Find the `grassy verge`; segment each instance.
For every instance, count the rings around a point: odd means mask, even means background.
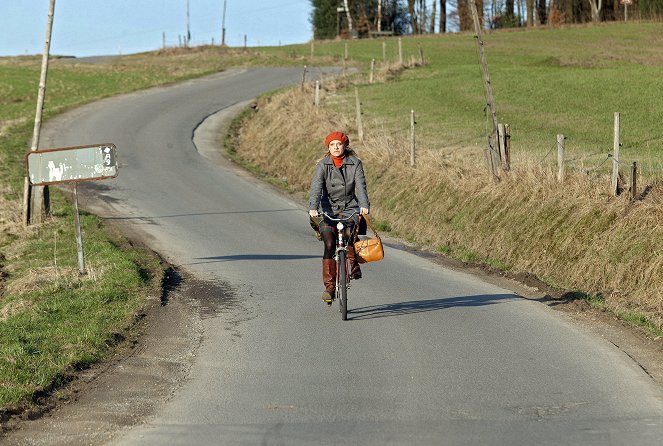
[[[51,187],[53,217],[42,225],[24,228],[21,219],[21,204],[24,172],[23,157],[30,143],[41,59],[34,57],[0,58],[0,211],[0,419],[31,405],[34,397],[51,391],[68,380],[73,372],[103,358],[126,336],[127,330],[140,315],[149,296],[157,296],[163,273],[160,263],[152,254],[133,247],[120,236],[109,231],[97,217],[83,213],[81,222],[84,235],[88,275],[79,277],[72,211],[67,194]],[[44,115],[45,119],[78,105],[104,97],[188,79],[236,66],[301,64],[301,59],[209,47],[173,50],[128,56],[104,64],[92,65],[61,59],[51,61]]]
[[[110,236],[95,216],[83,213],[81,217],[85,240],[87,275],[79,276],[74,234],[73,211],[60,192],[55,194],[57,206],[54,217],[37,229],[16,234],[20,237],[3,250],[4,271],[9,276],[3,287],[0,311],[0,405],[22,407],[35,392],[47,392],[67,381],[73,372],[86,367],[104,357],[111,347],[124,340],[127,330],[138,317],[148,295],[158,299],[162,273],[159,260],[144,250],[132,248],[118,236]]]
[[[312,91],[293,91],[261,100],[259,111],[241,133],[236,153],[266,172],[284,179],[293,190],[306,192],[314,164],[325,152],[321,142],[328,131],[339,129],[349,132],[353,146],[365,161],[374,215],[388,224],[395,235],[464,260],[488,264],[497,269],[530,273],[553,287],[604,296],[602,308],[642,325],[663,328],[663,173],[656,147],[661,137],[649,113],[661,107],[647,98],[624,98],[645,93],[658,83],[655,73],[663,63],[663,54],[655,44],[660,23],[493,34],[485,39],[496,49],[488,53],[496,90],[511,85],[512,94],[498,98],[498,106],[511,111],[504,120],[519,128],[513,148],[516,159],[512,172],[496,184],[487,175],[481,158],[484,118],[477,110],[483,104],[481,79],[471,35],[421,39],[422,45],[429,49],[429,65],[400,73],[393,81],[357,85],[362,96],[365,138],[358,143],[354,118],[354,88],[358,78],[336,85],[327,81],[321,108],[312,106]],[[588,154],[598,147],[611,148],[612,111],[628,110],[629,122],[625,136],[626,156],[649,160],[644,185],[648,192],[634,202],[625,197],[613,198],[608,194],[607,169],[571,170],[564,183],[557,183],[553,169],[538,157],[548,148],[542,141],[560,131],[572,135],[575,151]],[[398,104],[416,105],[423,135],[416,168],[408,165],[407,113],[400,122],[396,117]],[[646,59],[618,44],[609,58],[602,44],[624,39],[648,55]],[[353,54],[375,54],[380,42],[352,42]],[[625,97],[617,94],[624,78],[635,79]],[[274,134],[289,135],[278,148],[271,144]],[[444,100],[430,101],[430,96],[444,95]],[[560,107],[565,102],[573,107]]]

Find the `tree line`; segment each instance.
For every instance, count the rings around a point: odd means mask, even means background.
[[[310,0],[313,7],[310,20],[314,30],[314,39],[350,38],[392,34],[396,35],[440,33],[471,30],[473,25],[468,0]],[[628,18],[657,19],[663,14],[663,0],[476,0],[477,7],[486,27],[499,28],[565,24],[624,20]],[[625,6],[624,1],[632,3]]]

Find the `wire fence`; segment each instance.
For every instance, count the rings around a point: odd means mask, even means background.
[[[499,177],[503,172],[513,170],[518,171],[520,167],[527,168],[531,166],[533,161],[541,167],[555,168],[555,163],[563,163],[563,170],[582,173],[588,177],[603,178],[613,170],[617,172],[619,182],[623,183],[628,168],[628,175],[647,175],[647,181],[653,181],[663,178],[663,162],[647,162],[632,152],[638,150],[632,147],[624,147],[620,142],[617,156],[609,150],[596,148],[588,154],[586,147],[581,149],[572,157],[567,156],[568,148],[562,146],[560,155],[560,142],[557,141],[545,147],[543,156],[536,156],[537,150],[520,151],[513,161],[510,153],[506,153],[498,140],[504,136],[495,133],[487,105],[482,109],[484,117],[485,158],[489,168],[495,177]],[[397,120],[392,117],[380,117],[380,112],[376,113],[373,122],[358,123],[362,128],[362,134],[366,132],[371,125],[378,127],[382,136],[396,143],[403,155],[409,155],[410,163],[414,167],[415,138],[424,144],[416,144],[417,152],[443,152],[447,145],[436,142],[425,141],[425,134],[415,129],[420,125],[415,121],[408,123],[404,112],[403,120]],[[367,75],[361,73],[353,75],[353,79],[341,82],[341,86],[366,84],[371,82],[363,78]],[[356,100],[356,115],[359,121],[366,111],[361,101]],[[466,141],[456,141],[454,146],[460,146],[464,143],[468,146],[476,146],[476,139],[468,137]],[[418,66],[422,63],[415,61],[403,66],[399,69],[405,69]],[[371,72],[371,79],[374,83],[378,76]],[[348,98],[346,106],[350,107],[350,103],[355,101]],[[550,156],[557,152],[557,160]],[[389,65],[389,69],[394,70],[393,65]],[[349,75],[344,72],[344,78]],[[632,182],[635,186],[635,178]]]

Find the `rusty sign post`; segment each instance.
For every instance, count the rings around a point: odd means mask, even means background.
[[[36,186],[65,183],[73,183],[73,200],[79,267],[80,274],[86,274],[86,270],[78,204],[77,184],[83,181],[108,179],[117,177],[118,171],[116,152],[116,146],[112,144],[102,144],[98,145],[62,148],[28,152],[25,161],[28,172],[28,179],[31,185]]]

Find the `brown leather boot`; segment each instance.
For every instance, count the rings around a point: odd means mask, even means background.
[[[336,270],[336,261],[333,259],[326,259],[322,258],[322,267],[323,283],[325,287],[325,291],[323,292],[322,299],[329,304],[331,304],[335,294]]]
[[[347,248],[347,255],[350,265],[350,276],[352,280],[357,280],[362,278],[362,274],[357,258],[354,246],[350,245]]]

